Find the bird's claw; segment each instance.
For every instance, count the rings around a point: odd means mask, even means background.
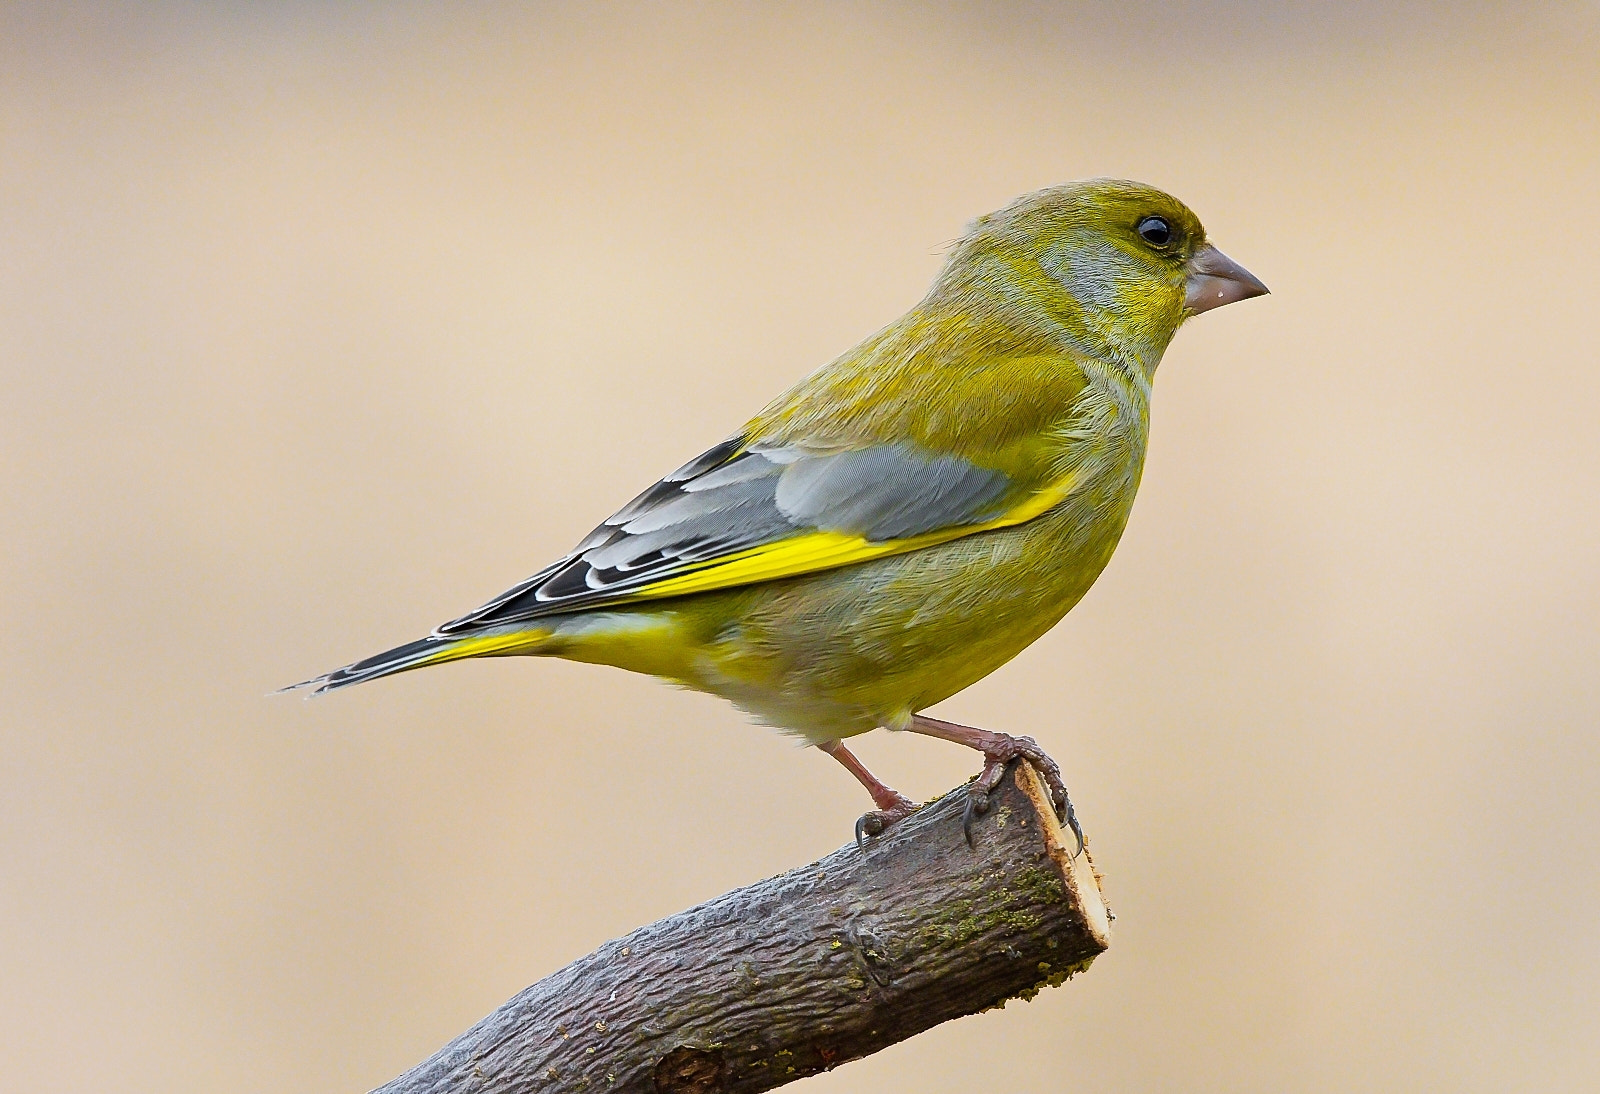
[[[1063,791],[1061,803],[1057,807],[1059,816],[1073,834],[1076,841],[1076,848],[1073,855],[1073,859],[1084,852],[1086,845],[1084,833],[1070,798]]]
[[[1014,737],[999,734],[999,740],[990,747],[984,749],[985,767],[969,787],[967,804],[963,819],[963,832],[969,846],[973,846],[972,825],[974,819],[988,812],[990,794],[999,783],[1008,767],[1014,760],[1023,759],[1030,763],[1046,784],[1058,820],[1069,828],[1076,840],[1075,857],[1085,849],[1085,837],[1061,777],[1058,765],[1031,737]]]
[[[978,791],[975,786],[969,792],[962,823],[964,837],[969,847],[975,847],[972,834],[972,826],[975,819],[987,813],[989,808],[989,794],[985,791]]]
[[[862,815],[857,821],[855,827],[855,837],[857,846],[864,849],[869,838],[875,838],[880,835],[895,823],[916,811],[917,805],[900,795],[899,800],[885,809],[874,810]]]

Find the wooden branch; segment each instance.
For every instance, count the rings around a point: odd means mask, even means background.
[[[698,1094],[764,1091],[876,1051],[950,1019],[1026,998],[1085,969],[1109,944],[1109,919],[1088,854],[1076,858],[1032,767],[1016,763],[991,797],[991,811],[973,824],[974,848],[962,838],[963,786],[903,821],[862,851],[850,845],[808,866],[735,891],[614,940],[533,985],[428,1059],[374,1094],[499,1094],[512,1091],[635,1092]]]

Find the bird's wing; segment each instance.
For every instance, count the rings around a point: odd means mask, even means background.
[[[970,534],[1029,521],[1066,497],[1071,488],[1071,475],[1039,483],[1018,483],[1009,474],[950,455],[938,455],[902,442],[848,447],[748,444],[736,437],[710,450],[658,482],[599,526],[565,557],[471,613],[437,628],[438,635],[456,635],[556,614],[716,590],[819,571],[921,548]]]

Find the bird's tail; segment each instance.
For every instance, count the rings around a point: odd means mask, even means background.
[[[421,667],[473,657],[538,653],[549,641],[552,632],[547,629],[521,630],[459,637],[431,636],[408,643],[317,677],[286,687],[280,691],[308,690],[314,695]]]

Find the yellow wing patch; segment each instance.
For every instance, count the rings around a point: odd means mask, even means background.
[[[506,655],[527,652],[543,644],[552,635],[549,627],[533,627],[526,630],[462,638],[445,645],[414,667],[438,664],[463,659],[483,656]]]
[[[1069,474],[1040,490],[999,517],[980,524],[960,525],[895,540],[871,541],[858,534],[826,531],[812,532],[741,551],[708,562],[699,570],[664,579],[606,602],[612,605],[698,593],[802,575],[934,546],[980,532],[1015,526],[1036,518],[1065,499],[1077,485],[1077,475]]]

